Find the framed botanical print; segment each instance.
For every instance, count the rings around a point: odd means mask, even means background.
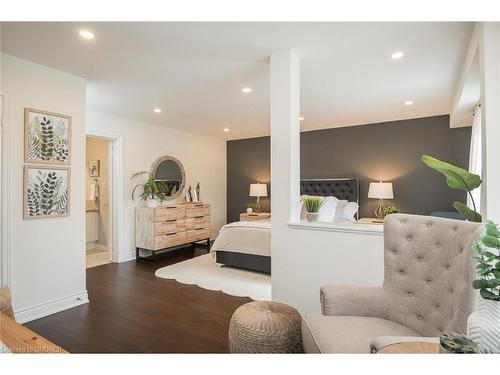
[[[88,168],[90,178],[91,177],[99,177],[100,175],[100,161],[98,160],[91,160],[93,161],[89,161]]]
[[[24,165],[24,219],[48,218],[69,216],[70,212],[70,169],[66,167],[48,166]]]
[[[25,130],[25,163],[70,165],[71,157],[71,116],[64,115],[30,108],[25,108],[25,118],[24,122]]]

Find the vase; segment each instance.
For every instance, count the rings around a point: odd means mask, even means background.
[[[306,215],[307,221],[310,222],[317,222],[319,213],[317,212],[307,212]]]
[[[147,207],[153,208],[158,207],[158,199],[156,198],[147,198],[146,203]]]
[[[251,208],[247,208],[246,210],[247,214],[252,214],[253,213],[253,209]]]
[[[500,302],[489,300],[479,297],[477,310],[469,316],[467,324],[467,335],[470,339],[494,353],[500,353]]]

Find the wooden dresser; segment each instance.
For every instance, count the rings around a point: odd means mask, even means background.
[[[163,206],[159,206],[155,208],[141,207],[136,207],[136,258],[141,260],[140,250],[144,250],[151,251],[154,255],[157,251],[179,246],[190,244],[200,241],[207,241],[207,246],[209,246],[210,238],[210,205],[201,203],[189,203],[183,204]]]

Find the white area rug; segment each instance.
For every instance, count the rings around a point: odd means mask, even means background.
[[[196,285],[202,288],[215,291],[221,291],[229,295],[240,297],[249,297],[254,300],[271,300],[271,276],[255,272],[228,267],[220,267],[216,265],[214,257],[210,254],[206,254],[178,263],[158,269],[155,274],[158,278],[173,279],[183,284]]]

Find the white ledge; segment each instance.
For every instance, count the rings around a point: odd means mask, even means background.
[[[288,222],[289,227],[295,229],[310,230],[333,231],[331,232],[348,233],[366,234],[373,235],[383,235],[383,225],[377,224],[346,223],[322,222],[313,222],[302,221],[298,222]]]

